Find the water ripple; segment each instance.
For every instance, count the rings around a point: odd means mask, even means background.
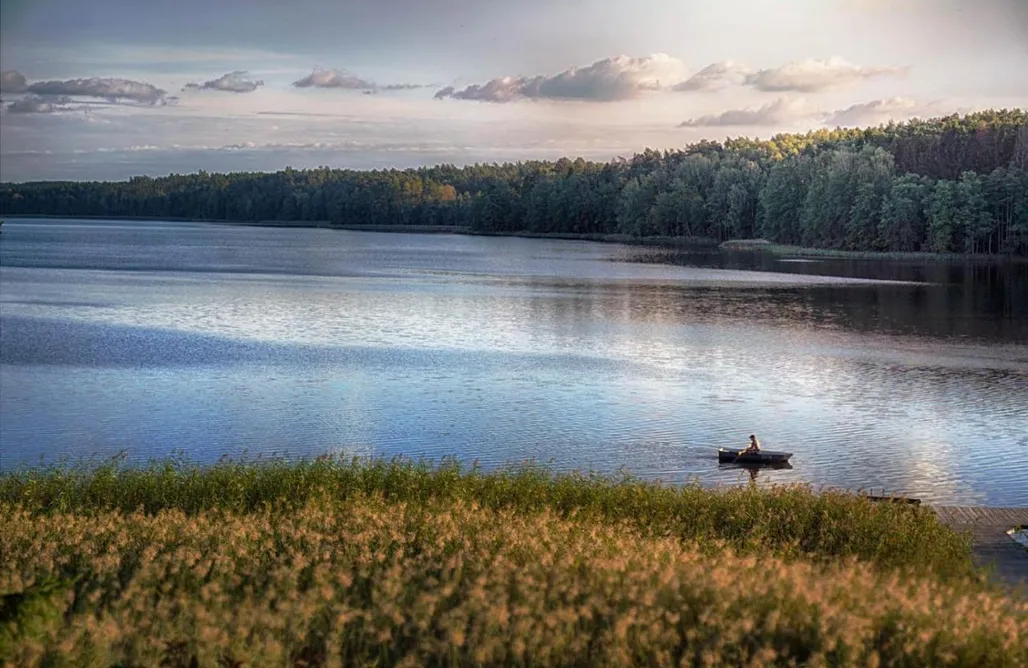
[[[324,230],[213,229],[205,226],[87,227],[72,224],[20,229],[0,250],[0,469],[65,456],[107,455],[125,448],[137,462],[183,449],[204,462],[226,455],[309,457],[326,452],[365,456],[458,457],[490,467],[531,459],[562,469],[627,470],[646,478],[731,485],[750,482],[752,471],[717,464],[716,446],[744,446],[747,433],[757,432],[767,448],[794,451],[793,469],[758,471],[757,484],[795,482],[913,494],[930,502],[1028,504],[1028,434],[1024,396],[1028,396],[1028,329],[1016,303],[1020,283],[1006,283],[1013,297],[980,301],[976,286],[959,293],[940,276],[898,273],[898,285],[730,267],[638,265],[627,247],[565,242],[335,233]],[[808,271],[828,271],[831,263],[790,264]]]

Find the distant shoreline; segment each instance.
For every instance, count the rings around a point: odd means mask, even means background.
[[[61,220],[97,220],[128,221],[171,222],[187,222],[244,226],[273,227],[317,228],[331,228],[329,221],[240,221],[220,219],[212,219],[188,217],[154,216],[115,216],[39,214],[16,214],[5,216],[9,219],[38,219]]]
[[[792,256],[817,259],[880,260],[916,260],[999,263],[1010,262],[1021,263],[1028,262],[1028,257],[1014,255],[994,254],[941,253],[915,251],[853,251],[837,249],[825,249],[773,243],[762,239],[751,239],[747,240],[729,240],[718,245],[722,250],[756,252],[782,257]]]
[[[17,214],[8,218],[64,220],[92,220],[170,222],[187,222],[233,226],[289,228],[419,234],[451,234],[469,236],[509,237],[574,240],[674,248],[689,248],[704,247],[713,250],[718,246],[716,240],[697,237],[675,237],[659,236],[637,237],[619,234],[585,233],[548,233],[521,231],[478,231],[466,226],[430,225],[332,224],[328,221],[281,221],[273,220],[251,221],[178,217],[56,215],[52,214]]]
[[[418,234],[452,234],[457,235],[589,241],[661,248],[700,248],[763,253],[779,257],[799,257],[815,259],[977,262],[998,263],[1026,263],[1028,258],[1015,255],[880,251],[855,251],[815,248],[774,243],[761,239],[728,240],[719,244],[716,240],[702,237],[678,237],[658,236],[636,237],[621,234],[508,231],[480,231],[464,226],[433,225],[333,224],[328,221],[296,221],[274,220],[251,221],[178,217],[57,215],[53,214],[18,214],[7,218],[65,220],[93,220],[169,222],[186,222],[234,226],[311,229]]]

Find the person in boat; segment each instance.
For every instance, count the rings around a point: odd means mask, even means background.
[[[761,448],[759,443],[755,435],[751,434],[749,437],[749,443],[745,449],[740,452],[740,455],[755,453],[760,452]]]

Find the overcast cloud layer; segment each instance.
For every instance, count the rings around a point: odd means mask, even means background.
[[[603,160],[651,148],[674,148],[699,139],[873,124],[994,107],[1028,106],[1028,2],[1018,0],[794,0],[788,3],[730,0],[713,3],[668,3],[663,0],[495,3],[470,0],[358,2],[354,0],[229,3],[179,0],[170,5],[119,0],[11,0],[0,5],[0,180],[124,178],[135,174],[334,165],[363,168],[580,156]]]

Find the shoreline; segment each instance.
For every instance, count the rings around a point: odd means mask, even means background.
[[[656,236],[636,237],[624,234],[512,231],[483,231],[464,226],[432,225],[333,224],[329,221],[304,221],[268,220],[254,221],[175,217],[66,215],[44,214],[18,214],[7,218],[20,219],[140,221],[155,222],[181,222],[248,227],[314,229],[411,234],[447,234],[469,236],[567,240],[596,242],[669,249],[696,249],[759,253],[781,258],[792,257],[831,260],[966,262],[1002,264],[1028,262],[1028,257],[1002,254],[981,254],[884,251],[854,251],[816,248],[773,243],[760,239],[729,240],[721,243],[709,238]]]
[[[855,251],[836,249],[826,249],[775,243],[760,239],[751,240],[731,240],[723,242],[717,246],[722,250],[740,252],[755,252],[780,257],[796,257],[832,260],[886,260],[909,261],[1020,263],[1028,262],[1028,257],[1007,254],[936,253],[924,251]]]
[[[177,222],[230,225],[237,226],[272,227],[317,228],[330,228],[329,221],[243,221],[187,217],[153,216],[112,216],[78,215],[34,214],[16,214],[5,216],[8,219],[55,220],[127,221],[154,222]]]
[[[160,222],[181,222],[246,227],[290,228],[413,234],[446,234],[470,236],[569,240],[669,248],[703,248],[716,251],[718,245],[716,240],[700,237],[676,237],[658,236],[636,237],[620,234],[555,232],[551,233],[524,231],[483,231],[464,226],[436,225],[333,224],[328,221],[298,221],[270,220],[252,221],[177,217],[64,215],[46,214],[18,214],[7,218],[12,219],[125,221]]]

